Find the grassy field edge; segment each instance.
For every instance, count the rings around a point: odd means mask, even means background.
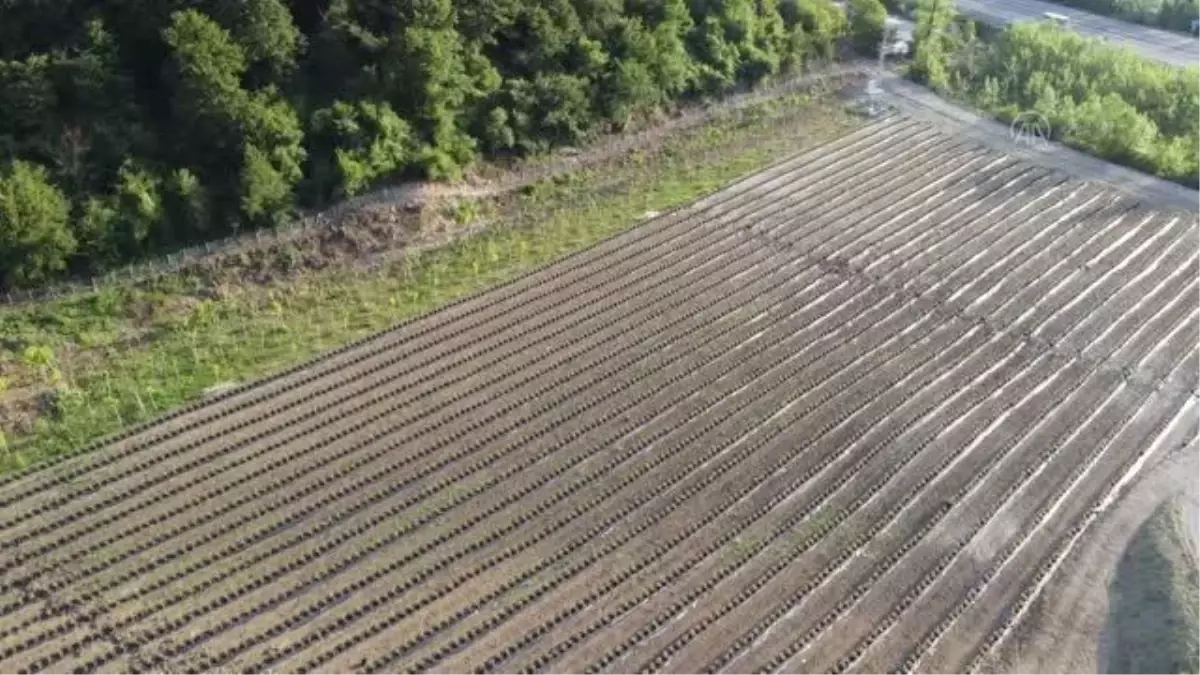
[[[445,245],[424,251],[416,247],[343,259],[319,268],[300,265],[291,273],[250,281],[226,274],[199,274],[101,287],[96,292],[51,303],[0,310],[0,473],[27,470],[88,450],[122,432],[137,429],[182,406],[204,401],[206,392],[247,386],[263,377],[301,367],[338,349],[529,273],[631,228],[648,214],[679,208],[733,181],[838,136],[861,123],[830,92],[791,93],[716,115],[704,124],[666,135],[655,146],[611,157],[510,193],[447,200],[425,210],[419,228],[438,231]]]

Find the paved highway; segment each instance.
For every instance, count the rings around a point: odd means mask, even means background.
[[[1070,17],[1072,28],[1082,34],[1106,39],[1111,42],[1125,44],[1147,57],[1176,65],[1198,65],[1200,61],[1200,39],[1187,35],[1148,27],[1094,14],[1059,4],[1037,0],[958,0],[957,5],[960,12],[989,24],[1003,26],[1020,20],[1041,20],[1047,11]]]

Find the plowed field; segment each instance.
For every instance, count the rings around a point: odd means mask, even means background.
[[[1156,449],[1184,445],[1196,438],[1200,277],[1196,215],[1168,213],[898,118],[883,120],[546,268],[289,372],[131,432],[81,457],[5,479],[0,487],[0,671],[569,671],[958,671],[974,667],[1002,641],[1132,468]]]

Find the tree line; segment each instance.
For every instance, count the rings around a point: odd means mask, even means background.
[[[1179,68],[1147,59],[1132,50],[1056,27],[1048,22],[1021,22],[982,40],[977,37],[972,24],[956,16],[951,1],[925,0],[919,9],[913,75],[934,88],[969,101],[1006,122],[1024,114],[1036,114],[1047,122],[1053,138],[1082,151],[1196,188],[1200,171],[1200,68]]]
[[[301,208],[320,206],[396,177],[453,178],[479,157],[528,154],[579,142],[597,131],[621,129],[639,116],[685,99],[708,97],[796,70],[810,59],[830,59],[852,31],[883,30],[878,0],[855,0],[854,8],[870,7],[870,19],[848,17],[831,0],[11,0],[0,9],[0,286],[33,286],[62,275],[95,273],[133,258],[245,230],[277,224]]]

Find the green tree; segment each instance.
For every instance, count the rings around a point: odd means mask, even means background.
[[[95,3],[90,0],[8,0],[0,4],[0,9],[3,13],[0,23],[0,60],[21,60],[33,54],[47,54],[68,44],[72,44],[82,39],[86,29],[81,19]]]
[[[164,36],[172,49],[173,79],[176,83],[176,114],[193,133],[183,140],[185,157],[192,158],[199,180],[212,185],[227,203],[237,194],[243,212],[254,223],[275,223],[289,212],[294,188],[302,177],[306,152],[303,146],[303,128],[293,107],[273,86],[252,92],[242,88],[241,79],[248,67],[245,53],[229,33],[210,18],[193,10],[172,14],[172,24]],[[221,213],[212,214],[223,220],[233,216],[233,210],[227,204]],[[229,168],[240,165],[241,170],[235,174]]]
[[[281,0],[219,0],[215,3],[213,14],[228,31],[241,48],[250,67],[261,69],[260,75],[256,78],[262,82],[277,82],[290,75],[297,66],[297,59],[302,43],[302,37],[296,26],[288,6]]]
[[[53,65],[48,55],[33,55],[25,59],[0,62],[0,156],[9,157],[20,156],[35,161],[50,163],[53,153],[51,140],[54,134],[54,120],[58,106],[57,94],[52,75]]]
[[[482,124],[483,128],[480,135],[486,149],[494,153],[502,152],[516,148],[516,135],[513,128],[511,116],[505,108],[498,106],[489,110]]]
[[[422,161],[431,177],[440,178],[456,175],[460,167],[470,162],[474,156],[475,142],[464,130],[467,104],[472,88],[465,64],[461,39],[451,28],[408,27],[395,43],[396,48],[388,68],[390,99],[400,105],[416,123],[427,143],[422,155]]]
[[[596,76],[599,86],[596,96],[598,110],[603,117],[616,123],[618,127],[624,126],[635,111],[656,107],[664,101],[663,91],[654,68],[658,59],[654,37],[640,20],[622,17],[613,21],[607,29],[604,50],[610,57],[600,67],[600,73]]]
[[[45,168],[19,160],[12,163],[0,177],[0,269],[4,284],[9,287],[28,286],[43,282],[64,270],[70,257],[76,249],[76,241],[69,228],[70,207],[66,198],[58,188],[52,184]]]
[[[480,0],[476,2],[462,2],[457,5],[457,26],[467,42],[491,46],[497,44],[497,37],[504,31],[511,29],[524,4],[518,0]]]
[[[716,16],[706,16],[692,31],[691,50],[697,57],[700,88],[706,93],[714,95],[724,93],[735,83],[739,65],[739,53],[736,44],[731,43],[726,39],[725,28],[720,18]]]
[[[917,79],[936,89],[945,89],[949,83],[949,61],[953,43],[951,30],[956,11],[953,0],[919,0],[917,7],[917,21],[914,33],[915,52],[912,72]]]
[[[650,26],[654,45],[654,56],[648,63],[657,83],[665,98],[672,99],[679,97],[692,90],[697,79],[697,69],[693,59],[687,48],[686,39],[695,25],[684,0],[663,0],[660,7],[644,18]]]
[[[56,55],[52,70],[56,86],[56,110],[53,117],[52,160],[57,182],[73,194],[104,190],[111,182],[114,174],[128,157],[152,153],[156,145],[148,135],[142,111],[137,107],[135,83],[121,65],[119,49],[114,37],[99,18],[86,23],[87,38],[76,53]]]
[[[173,226],[175,236],[182,241],[204,235],[210,228],[208,195],[199,178],[187,168],[179,168],[172,172],[165,181],[164,192],[164,208],[166,216],[165,221]]]
[[[1111,93],[1101,96],[1093,96],[1082,102],[1075,114],[1076,123],[1072,131],[1072,139],[1096,155],[1139,167],[1148,168],[1153,172],[1153,162],[1159,141],[1159,131],[1154,122],[1116,94]]]
[[[786,26],[793,25],[800,25],[805,36],[806,50],[811,56],[828,60],[834,58],[837,41],[847,33],[848,23],[845,12],[828,0],[795,0],[795,2],[786,2],[779,7]]]
[[[704,20],[698,23],[693,33],[693,51],[700,62],[702,86],[707,93],[716,94],[739,82],[753,83],[779,72],[785,59],[784,51],[789,45],[787,27],[776,0],[710,0],[703,5]],[[821,7],[834,13],[838,10],[833,5],[827,3]],[[840,30],[827,22],[824,26],[833,30]]]
[[[188,156],[203,156],[202,147],[207,149],[216,164],[224,162],[228,156],[242,150],[236,122],[247,103],[247,94],[241,85],[241,78],[248,68],[244,52],[228,33],[209,17],[195,10],[172,13],[171,24],[164,32],[165,41],[171,47],[170,74],[168,79],[174,83],[174,118],[185,127],[180,143],[189,149]]]
[[[352,196],[361,192],[378,180],[402,172],[415,160],[417,147],[411,127],[385,102],[361,101],[357,103],[337,102],[328,108],[320,109],[313,117],[313,163],[322,165],[315,170],[317,188],[326,198]]]
[[[1200,133],[1194,133],[1189,136],[1160,138],[1156,146],[1156,153],[1152,163],[1155,174],[1182,183],[1194,189],[1200,188],[1200,176],[1197,172],[1197,157],[1200,157]]]
[[[852,0],[849,13],[850,33],[855,46],[860,53],[872,55],[876,54],[884,37],[888,13],[886,8],[880,0]]]
[[[562,73],[538,76],[533,82],[518,78],[508,80],[500,96],[511,113],[511,126],[518,151],[526,153],[537,152],[555,145],[570,145],[582,140],[591,128],[593,117],[587,81],[578,77]]]
[[[269,87],[261,91],[254,92],[240,110],[237,121],[243,144],[253,145],[262,150],[280,176],[290,186],[294,186],[301,180],[307,152],[303,146],[304,138],[303,127],[293,106],[273,88]]]
[[[427,173],[434,178],[452,177],[475,157],[476,141],[466,132],[476,105],[499,87],[500,77],[474,46],[468,46],[455,28],[456,14],[451,0],[412,0],[403,12],[401,25],[386,40],[379,69],[379,82],[384,91],[384,96],[401,115],[410,120],[425,142],[419,158]]]
[[[1200,173],[1200,130],[1195,121],[1200,115],[1200,71],[1194,68],[1178,69],[1149,61],[1128,50],[1074,34],[1044,23],[1014,25],[985,46],[950,44],[949,77],[956,90],[972,99],[975,104],[1006,120],[1032,109],[1046,118],[1061,140],[1086,152],[1190,185],[1195,184]]]
[[[88,196],[81,206],[74,221],[73,233],[78,243],[78,254],[86,260],[88,268],[92,271],[97,271],[122,260],[125,256],[118,248],[114,240],[120,216],[115,197],[108,195]]]
[[[170,235],[162,230],[164,212],[162,200],[161,180],[152,171],[133,160],[127,160],[119,170],[115,190],[117,217],[110,236],[117,250],[127,256],[148,251],[153,243],[165,243],[171,239]]]
[[[252,144],[248,144],[245,149],[241,177],[241,205],[244,212],[254,224],[265,225],[277,224],[290,206],[292,193],[292,184],[280,172],[271,161],[267,153]]]
[[[851,26],[833,0],[189,0],[23,0],[5,10],[0,27],[0,159],[38,165],[72,208],[66,231],[77,241],[67,267],[83,272],[219,234],[232,227],[274,224],[300,205],[341,198],[403,173],[453,179],[481,153],[526,153],[579,142],[597,131],[622,127],[639,116],[690,98],[719,95],[795,69],[811,59],[831,59]],[[1019,95],[1063,116],[1092,94],[1081,87],[1118,95],[1158,128],[1157,140],[1140,157],[1160,168],[1185,166],[1200,102],[1186,76],[1173,78],[1062,39],[1046,40],[1015,58],[1022,75],[1004,76],[991,69],[997,99],[1015,106],[1013,78],[1039,85]],[[878,1],[853,0],[854,34],[862,45],[878,30]],[[928,49],[966,90],[976,87],[976,73],[958,70],[952,40]],[[1063,59],[1088,61],[1087,77],[1070,67],[1031,79],[1031,73]],[[1180,7],[1197,0],[1166,0]]]
[[[564,67],[583,34],[578,16],[568,0],[541,0],[536,3],[524,3],[510,28],[497,35],[497,44],[490,51],[497,66],[505,76],[531,79],[539,74],[559,72],[570,69]]]

